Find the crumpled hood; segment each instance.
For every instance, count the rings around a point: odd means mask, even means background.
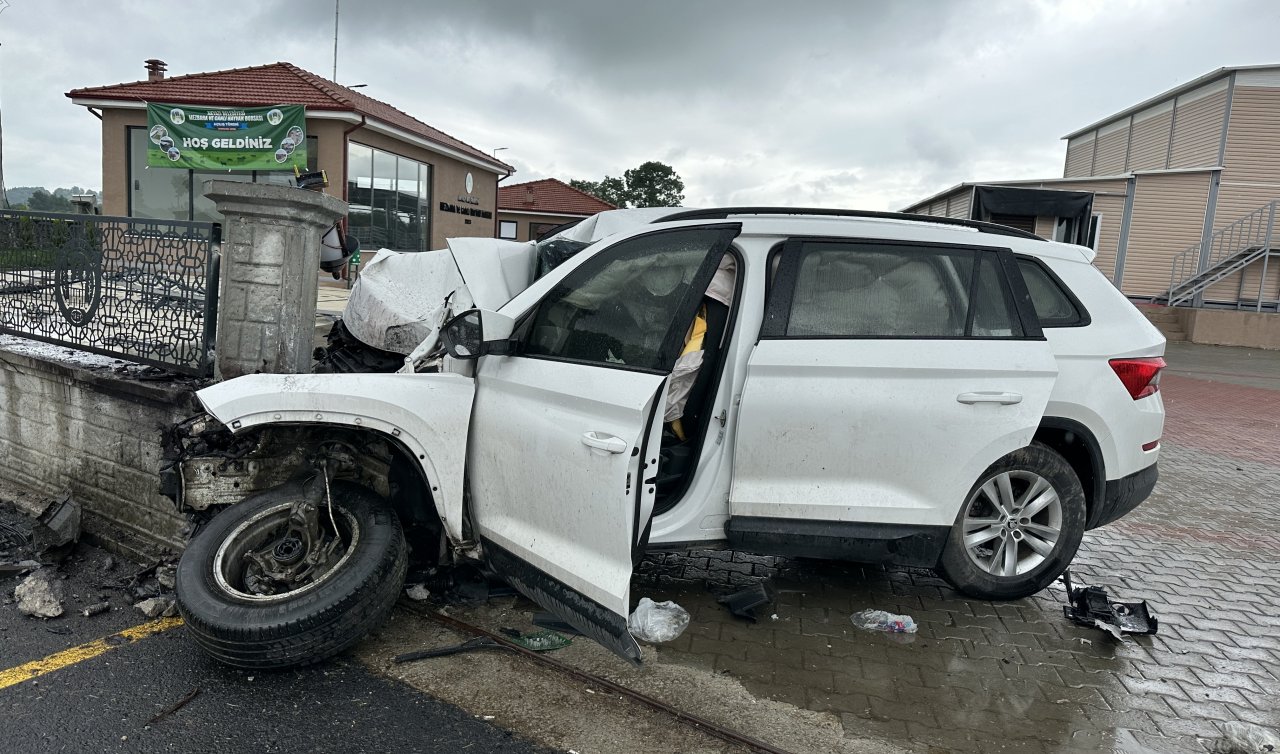
[[[451,314],[476,306],[487,309],[497,309],[530,284],[533,278],[534,244],[487,238],[448,239],[449,249],[407,254],[382,248],[361,270],[342,317],[344,323],[353,336],[371,347],[407,355],[436,331]]]

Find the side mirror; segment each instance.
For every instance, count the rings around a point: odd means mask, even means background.
[[[442,328],[440,336],[446,353],[453,358],[460,360],[476,360],[483,354],[483,330],[480,310],[472,309],[454,317]]]

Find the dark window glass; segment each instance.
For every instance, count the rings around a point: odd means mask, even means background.
[[[347,170],[348,233],[360,241],[362,249],[376,250],[380,247],[373,244],[372,217],[372,204],[373,150],[369,147],[355,143],[348,144]]]
[[[129,208],[130,216],[149,219],[190,220],[191,170],[157,167],[148,167],[146,150],[149,142],[147,129],[143,127],[129,127]]]
[[[1010,297],[1007,293],[995,256],[990,254],[981,254],[979,260],[979,267],[973,303],[973,320],[970,334],[975,337],[1022,337],[1024,334]]]
[[[817,242],[802,244],[785,335],[790,337],[809,338],[847,337],[900,338],[1020,337],[1024,335],[996,256],[964,249]]]
[[[826,244],[804,244],[786,334],[795,337],[962,337],[965,331],[969,286],[973,270],[973,251],[943,251],[867,245],[845,246]]]
[[[1055,277],[1038,261],[1026,258],[1019,258],[1018,263],[1041,327],[1055,327],[1074,326],[1084,323],[1084,317],[1081,310]]]
[[[716,229],[699,229],[661,233],[621,242],[575,270],[550,291],[533,316],[526,333],[523,354],[669,373],[691,322],[677,322],[686,307],[692,315],[693,300],[702,292],[693,293],[692,283],[712,250],[716,248],[724,231]]]
[[[544,223],[530,222],[530,240],[537,240],[545,233],[561,225],[563,223]]]

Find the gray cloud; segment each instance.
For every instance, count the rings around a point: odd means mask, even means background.
[[[801,3],[551,0],[535,3],[347,2],[343,3],[338,76],[483,150],[508,147],[501,155],[520,170],[511,180],[613,176],[650,158],[668,161],[684,177],[689,205],[726,203],[805,204],[892,209],[963,180],[1057,176],[1061,172],[1062,134],[1222,65],[1280,62],[1273,46],[1280,6],[1267,0],[1212,3],[1067,1],[862,3],[819,0]],[[333,4],[313,0],[227,1],[188,12],[169,2],[44,2],[13,0],[0,19],[0,94],[4,104],[6,184],[100,184],[100,124],[61,95],[70,88],[141,78],[143,58],[163,57],[175,74],[288,60],[328,77],[332,64]]]

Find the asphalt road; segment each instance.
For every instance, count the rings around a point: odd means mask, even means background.
[[[207,659],[178,627],[132,642],[121,642],[99,655],[0,689],[0,752],[298,752],[543,752],[547,751],[399,682],[375,675],[354,660],[343,659],[300,670],[270,673],[234,671]],[[148,621],[116,593],[99,586],[137,566],[126,563],[107,573],[101,568],[105,553],[82,546],[77,557],[62,566],[68,615],[46,622],[21,615],[11,600],[16,578],[0,582],[0,673]],[[78,613],[82,606],[99,600],[106,593],[118,607],[107,614],[86,618]],[[152,718],[199,689],[187,704],[151,724]]]

